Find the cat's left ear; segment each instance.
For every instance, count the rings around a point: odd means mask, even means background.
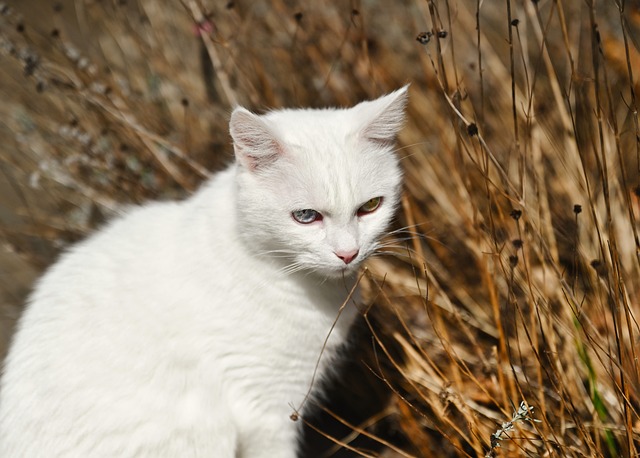
[[[375,144],[386,147],[393,145],[399,132],[403,126],[405,121],[405,110],[408,99],[408,90],[409,84],[399,89],[375,100],[362,102],[354,107],[353,109],[360,122],[360,126],[359,134],[367,140]]]
[[[283,144],[269,125],[261,116],[256,115],[241,107],[237,107],[233,112],[230,121],[230,133],[233,139],[233,143],[236,157],[240,164],[253,171],[260,170],[276,161],[284,152],[284,148]]]

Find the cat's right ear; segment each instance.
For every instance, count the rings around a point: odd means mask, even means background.
[[[233,112],[230,121],[230,133],[232,137],[236,158],[241,165],[252,171],[258,171],[274,163],[284,152],[284,148],[281,142],[267,124],[262,118],[241,107],[237,107]]]
[[[360,132],[365,139],[370,142],[385,147],[390,147],[395,143],[397,134],[403,126],[405,119],[405,109],[408,99],[408,84],[402,88],[374,100],[362,102],[354,107],[353,109],[361,123]]]

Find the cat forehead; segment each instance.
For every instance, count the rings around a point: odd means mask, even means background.
[[[285,109],[271,112],[263,116],[284,143],[286,153],[289,157],[288,166],[283,177],[296,199],[300,198],[310,204],[333,208],[348,207],[361,204],[363,200],[394,192],[400,181],[398,159],[392,151],[384,151],[372,146],[358,137],[361,127],[354,109]]]
[[[343,141],[347,137],[359,129],[352,109],[284,109],[267,113],[263,117],[277,133],[279,137],[287,143],[296,144],[306,144],[310,139],[323,140],[327,142]]]
[[[397,158],[392,153],[382,154],[353,147],[343,147],[325,142],[323,145],[307,145],[296,148],[294,160],[284,171],[283,179],[289,190],[288,195],[296,204],[304,207],[309,206],[318,210],[344,211],[349,212],[370,198],[381,196],[389,196],[395,193],[401,180],[401,173]]]

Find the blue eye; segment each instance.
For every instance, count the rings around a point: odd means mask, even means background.
[[[293,211],[291,215],[296,221],[302,224],[309,224],[316,221],[322,220],[322,215],[318,212],[312,209],[304,209],[302,210]]]

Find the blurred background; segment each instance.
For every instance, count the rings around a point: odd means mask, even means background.
[[[640,69],[640,2],[619,0],[505,0],[289,1],[146,0],[18,0],[0,2],[0,356],[4,355],[27,294],[40,273],[70,244],[89,235],[124,206],[187,196],[208,176],[233,160],[226,121],[236,104],[259,112],[270,108],[347,106],[411,83],[408,121],[397,146],[407,176],[402,210],[381,254],[370,259],[363,287],[366,299],[350,356],[319,414],[308,418],[305,456],[470,457],[516,456],[629,457],[640,455],[640,240],[638,236],[640,183],[640,136],[637,94]]]

